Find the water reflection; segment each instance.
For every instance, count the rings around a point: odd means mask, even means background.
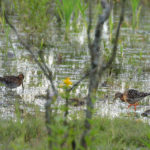
[[[123,113],[131,112],[135,111],[131,108],[127,110],[127,104],[123,103],[119,100],[114,103],[112,103],[113,96],[116,91],[120,91],[122,92],[127,88],[134,88],[140,91],[144,91],[148,92],[150,88],[149,63],[150,63],[149,54],[150,42],[149,33],[150,26],[148,26],[150,18],[149,13],[150,13],[150,9],[142,9],[142,13],[145,17],[141,17],[141,22],[139,29],[133,32],[130,26],[122,27],[121,29],[120,42],[122,42],[123,50],[121,52],[121,46],[118,47],[118,59],[116,59],[115,66],[117,67],[121,64],[121,72],[117,73],[113,71],[110,78],[108,71],[104,76],[101,82],[103,83],[107,82],[107,86],[103,87],[100,83],[98,93],[103,92],[102,98],[97,96],[97,101],[95,105],[96,113],[98,115],[108,115],[112,117],[118,116]],[[3,37],[0,41],[0,48],[2,52],[0,55],[0,76],[11,74],[15,75],[22,71],[25,76],[24,83],[25,88],[23,92],[21,87],[11,90],[12,96],[9,92],[5,87],[0,87],[0,108],[1,116],[5,118],[9,117],[14,117],[15,107],[16,102],[21,105],[27,104],[28,103],[38,105],[43,112],[44,110],[44,105],[45,101],[44,97],[37,97],[37,95],[46,95],[46,90],[50,84],[39,68],[34,62],[32,58],[27,51],[22,48],[18,42],[15,35],[12,33],[9,35],[12,43],[8,43],[6,39],[4,33],[0,33]],[[55,78],[55,84],[57,88],[64,78],[69,77],[75,83],[85,72],[89,65],[89,53],[87,44],[86,33],[86,28],[82,28],[81,32],[77,33],[70,33],[70,41],[65,41],[64,34],[63,35],[64,27],[60,28],[54,24],[50,24],[53,25],[50,33],[54,36],[47,36],[51,42],[48,48],[44,49],[44,58],[47,64],[52,71]],[[88,80],[85,80],[76,90],[76,96],[80,96],[84,97],[87,93],[87,86]],[[110,51],[111,43],[107,40],[109,39],[108,26],[107,22],[104,26],[105,31],[103,35],[102,45],[106,44],[106,48]],[[144,106],[141,105],[137,107],[137,113],[141,114],[140,113],[149,108],[149,98],[145,98],[142,102]],[[70,107],[70,112],[72,113],[79,110],[84,110],[86,106],[82,106],[78,108]],[[115,23],[118,22],[118,12],[115,11],[113,15],[113,19]],[[128,10],[127,17],[127,23],[129,23],[130,19],[131,10]]]

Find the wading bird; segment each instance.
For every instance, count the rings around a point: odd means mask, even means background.
[[[23,84],[24,75],[22,73],[17,76],[8,76],[0,77],[0,82],[6,86],[7,87],[12,89],[15,88],[19,87],[21,84],[23,89],[24,89]]]
[[[136,90],[132,89],[130,89],[126,90],[124,93],[118,92],[116,93],[115,96],[114,100],[118,98],[120,98],[121,101],[129,103],[128,109],[131,105],[132,107],[133,105],[136,112],[136,107],[138,104],[138,102],[147,96],[150,95],[150,93],[142,92],[140,92]]]

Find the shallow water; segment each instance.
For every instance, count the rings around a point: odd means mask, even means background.
[[[115,91],[123,91],[128,88],[132,88],[144,91],[149,92],[150,88],[150,58],[150,20],[150,9],[143,5],[139,24],[139,28],[133,31],[131,27],[131,9],[127,8],[125,19],[125,25],[121,27],[121,32],[119,42],[121,43],[118,47],[117,57],[114,64],[115,67],[110,76],[108,72],[106,72],[101,80],[101,82],[98,91],[98,96],[95,106],[97,115],[106,115],[111,117],[115,117],[121,114],[127,114],[130,112],[134,112],[134,108],[127,109],[127,104],[118,100],[113,103],[112,101]],[[9,117],[14,117],[16,110],[16,105],[21,109],[27,109],[27,104],[35,104],[39,106],[41,111],[44,111],[45,99],[37,96],[46,94],[46,91],[49,85],[48,81],[34,61],[31,56],[18,42],[16,37],[13,32],[9,34],[1,32],[0,47],[2,52],[0,55],[0,76],[7,75],[17,75],[20,71],[25,75],[24,84],[24,91],[21,87],[11,90],[7,89],[3,86],[0,87],[0,110],[2,117],[6,118]],[[50,40],[50,45],[44,49],[44,57],[47,64],[52,71],[55,78],[55,84],[57,88],[61,84],[63,79],[70,76],[71,81],[74,83],[80,79],[85,72],[87,67],[88,67],[90,58],[87,46],[86,34],[86,30],[83,26],[78,34],[73,32],[69,33],[69,41],[64,41],[63,27],[58,27],[55,23],[50,25],[52,26]],[[110,54],[110,52],[112,45],[109,41],[109,28],[108,22],[104,24],[104,28],[102,44],[104,50],[104,42]],[[84,97],[87,93],[88,80],[84,80],[80,86],[76,90],[76,97]],[[150,108],[149,103],[149,96],[143,100],[143,104],[138,106],[136,112],[139,116],[145,110]],[[113,11],[113,21],[116,29],[119,16],[119,11],[115,9]],[[85,106],[77,108],[71,107],[70,112],[81,110],[85,110]],[[20,35],[24,36],[26,35],[22,34]],[[121,48],[122,45],[123,51]]]

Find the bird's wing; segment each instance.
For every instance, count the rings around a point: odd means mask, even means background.
[[[148,95],[149,95],[149,93],[141,92],[138,91],[133,89],[131,89],[127,91],[128,97],[129,98],[134,99],[143,98]]]
[[[138,91],[133,89],[129,89],[127,92],[127,97],[130,99],[134,99],[142,97],[141,96],[140,92],[138,92]]]
[[[16,77],[14,76],[4,76],[4,81],[7,83],[11,83],[16,81]]]

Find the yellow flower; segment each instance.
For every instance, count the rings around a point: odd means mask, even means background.
[[[69,77],[68,77],[64,80],[63,81],[66,86],[72,85],[72,82],[71,82]]]

